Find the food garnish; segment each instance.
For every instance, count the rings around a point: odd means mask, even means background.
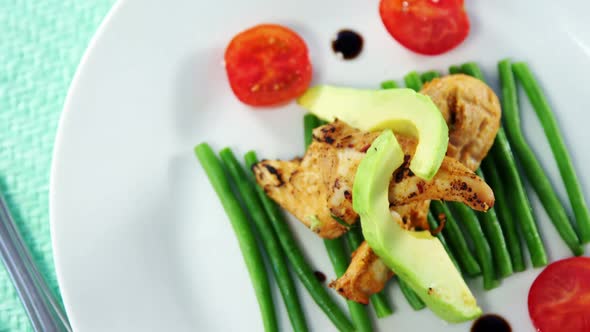
[[[285,103],[301,95],[309,86],[312,76],[312,66],[307,47],[304,40],[297,33],[286,27],[274,24],[261,24],[241,32],[232,39],[225,51],[225,67],[231,88],[237,98],[244,103],[253,106],[271,106]]]

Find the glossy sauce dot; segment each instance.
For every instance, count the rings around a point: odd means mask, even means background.
[[[471,330],[471,332],[511,332],[512,330],[510,326],[506,320],[500,316],[493,314],[488,314],[482,316],[473,323]]]
[[[322,272],[318,271],[314,271],[314,273],[315,277],[319,280],[318,281],[322,283],[326,281],[326,277]]]
[[[363,46],[363,38],[357,33],[351,30],[342,30],[337,33],[335,38],[332,42],[332,48],[334,52],[346,60],[350,60],[355,58],[361,53]]]

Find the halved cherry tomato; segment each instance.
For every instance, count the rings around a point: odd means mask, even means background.
[[[450,50],[458,45],[467,37],[470,27],[469,20],[463,6],[463,0],[380,0],[380,16],[388,32],[400,43],[407,48],[415,52],[428,55],[440,54]]]
[[[279,25],[269,24],[255,26],[236,35],[229,44],[225,52],[225,65],[231,88],[238,99],[247,104],[254,106],[268,106],[284,103],[302,94],[308,88],[312,74],[312,68],[307,47],[303,39],[290,29]]]
[[[590,257],[575,257],[556,262],[548,266],[536,279],[529,290],[528,303],[529,314],[537,330],[541,332],[560,332],[565,331],[590,332]]]

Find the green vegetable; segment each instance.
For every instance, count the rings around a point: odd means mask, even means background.
[[[469,277],[475,277],[481,273],[480,267],[477,261],[473,256],[464,237],[462,232],[457,223],[457,222],[445,204],[439,201],[431,201],[431,209],[435,216],[444,215],[446,222],[442,232],[456,256],[462,271]]]
[[[380,292],[372,295],[370,299],[372,305],[378,318],[382,318],[391,315],[393,311],[390,306],[385,291]],[[348,241],[352,251],[356,250],[364,240],[361,231],[360,222],[357,222],[356,226],[352,227],[346,234]]]
[[[401,279],[398,278],[399,287],[407,301],[414,310],[420,310],[426,307],[424,303],[418,296],[410,287],[410,286]]]
[[[460,269],[459,263],[457,261],[455,257],[447,243],[442,231],[433,236],[437,237],[445,249],[450,258],[457,269]],[[429,212],[427,218],[427,219],[431,232],[437,229],[439,225],[438,221],[434,217],[431,212]]]
[[[429,82],[435,78],[441,77],[440,76],[439,72],[435,71],[429,71],[422,73],[420,76],[421,82],[424,83]]]
[[[532,209],[516,165],[512,151],[502,127],[501,127],[498,132],[491,150],[494,161],[499,170],[502,170],[502,181],[510,185],[510,190],[506,190],[507,199],[511,204],[511,215],[519,224],[526,243],[533,266],[538,267],[547,265],[547,257],[543,242],[538,231],[537,226],[533,217]]]
[[[509,205],[510,205],[503,186],[503,182],[498,172],[494,159],[491,157],[486,157],[482,163],[482,167],[486,176],[486,180],[493,189],[496,201],[494,207],[497,211],[499,221],[501,225],[511,259],[513,270],[517,272],[524,271],[526,268],[520,239],[513,215],[509,209]]]
[[[547,258],[544,246],[536,225],[528,198],[520,177],[512,151],[505,134],[503,127],[500,127],[491,150],[497,163],[495,164],[506,173],[504,180],[506,183],[510,183],[513,187],[508,193],[509,199],[512,203],[512,207],[515,212],[516,218],[521,226],[533,265],[537,267],[543,266],[547,264]],[[469,71],[469,74],[485,82],[483,75],[476,64],[472,62],[463,65],[461,69]]]
[[[469,62],[461,65],[461,72],[465,73],[465,74],[476,78],[484,82],[485,82],[485,79],[481,70],[478,65],[474,62]]]
[[[566,243],[574,255],[578,256],[583,254],[583,249],[565,210],[555,192],[549,180],[521,131],[520,121],[516,89],[514,78],[509,60],[504,60],[498,63],[502,88],[502,104],[504,112],[504,121],[507,135],[514,150],[521,164],[530,183],[539,197],[546,211],[561,237]]]
[[[460,322],[472,319],[480,315],[481,311],[461,275],[452,262],[439,240],[431,235],[429,231],[410,231],[402,228],[400,217],[391,214],[389,208],[388,190],[393,171],[403,163],[404,153],[391,130],[384,130],[373,142],[358,167],[353,186],[353,208],[360,215],[363,234],[368,244],[384,263],[406,282],[419,297],[436,315],[449,322]]]
[[[493,257],[500,277],[507,277],[513,273],[512,263],[507,248],[505,240],[494,209],[493,208],[486,212],[479,212],[477,213],[486,236],[493,252]],[[485,79],[482,72],[477,64],[473,62],[469,62],[462,65],[460,71],[464,73],[485,82]],[[494,284],[489,274],[486,281],[486,272],[484,267],[484,288],[489,289],[485,285],[487,282],[487,286],[493,288]],[[484,176],[482,172],[478,170],[477,173],[483,180]],[[472,211],[469,218],[473,220],[471,216]],[[462,212],[467,213],[466,210]]]
[[[417,92],[421,90],[422,86],[422,81],[420,75],[415,71],[413,71],[404,76],[404,80],[406,87],[413,90]]]
[[[262,244],[268,256],[273,272],[281,293],[294,330],[297,331],[308,331],[305,319],[294,283],[290,275],[288,267],[284,258],[284,252],[278,241],[262,204],[256,194],[255,188],[248,176],[232,152],[228,147],[220,151],[220,156],[223,164],[230,174],[233,181],[236,185],[237,189],[241,196],[247,211],[251,217],[260,236]]]
[[[472,209],[462,203],[450,202],[457,218],[461,220],[463,226],[464,226],[472,240],[477,258],[482,270],[483,277],[484,289],[489,290],[494,288],[500,285],[496,279],[494,265],[491,249],[484,235],[483,231],[475,214]]]
[[[380,86],[381,86],[382,89],[394,89],[398,87],[397,83],[395,81],[391,80],[387,80],[387,81],[382,82]]]
[[[462,71],[460,67],[461,66],[453,65],[449,67],[449,73],[453,75],[456,74],[461,74],[462,72]]]
[[[284,217],[279,207],[265,194],[264,189],[256,184],[256,192],[263,205],[266,212],[270,219],[272,226],[278,237],[280,243],[293,269],[313,299],[340,331],[352,331],[355,329],[346,316],[330,296],[326,289],[318,280],[314,274],[314,272],[306,260],[292,235],[287,222]],[[245,156],[246,164],[249,169],[259,161],[254,151],[250,151]]]
[[[367,90],[329,86],[316,86],[307,90],[303,96],[297,100],[300,105],[323,120],[332,121],[337,118],[358,129],[365,131],[374,131],[386,129],[392,129],[397,133],[410,135],[418,138],[418,145],[409,167],[418,177],[425,179],[431,179],[436,173],[446,153],[448,142],[448,127],[440,111],[429,97],[416,93],[409,89]]]
[[[314,129],[320,125],[320,120],[313,114],[308,113],[304,115],[304,141],[305,147],[307,147],[312,143],[313,139],[313,129]]]
[[[568,195],[578,225],[579,235],[582,243],[586,243],[590,242],[590,214],[574,168],[570,157],[564,142],[555,117],[539,85],[528,67],[525,63],[514,63],[512,68],[516,76],[522,84],[527,95],[543,127],[556,161]]]
[[[339,278],[345,273],[350,261],[348,256],[345,251],[344,244],[341,238],[329,240],[325,238],[324,242],[328,255],[333,266],[337,277]],[[346,300],[350,312],[353,323],[355,325],[356,331],[372,331],[371,319],[370,319],[365,306],[354,301]]]
[[[500,278],[504,278],[513,274],[513,270],[510,253],[509,253],[503,232],[496,214],[495,208],[491,208],[486,212],[476,212],[485,235],[491,248],[497,273]],[[477,175],[485,181],[485,176],[481,170],[477,170]]]
[[[229,218],[236,236],[254,288],[262,316],[265,331],[278,331],[278,327],[270,284],[266,271],[262,254],[258,246],[255,235],[246,215],[233,191],[221,164],[207,143],[201,143],[195,147],[195,153],[208,177],[224,208]]]

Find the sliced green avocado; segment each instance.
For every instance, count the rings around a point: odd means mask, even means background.
[[[297,100],[300,105],[323,120],[332,122],[337,118],[358,129],[368,131],[391,129],[398,133],[414,136],[418,139],[417,148],[409,168],[419,177],[429,180],[436,174],[446,153],[448,142],[448,127],[441,113],[429,97],[408,89],[367,90],[329,86],[316,86],[307,90],[305,94]]]
[[[404,154],[391,130],[385,130],[372,144],[358,167],[353,186],[353,208],[360,216],[363,233],[368,244],[389,268],[408,284],[436,315],[449,322],[461,322],[473,319],[482,314],[481,310],[458,270],[454,265],[439,240],[431,235],[429,231],[411,231],[401,228],[397,215],[389,211],[388,189],[392,174],[403,162]]]

